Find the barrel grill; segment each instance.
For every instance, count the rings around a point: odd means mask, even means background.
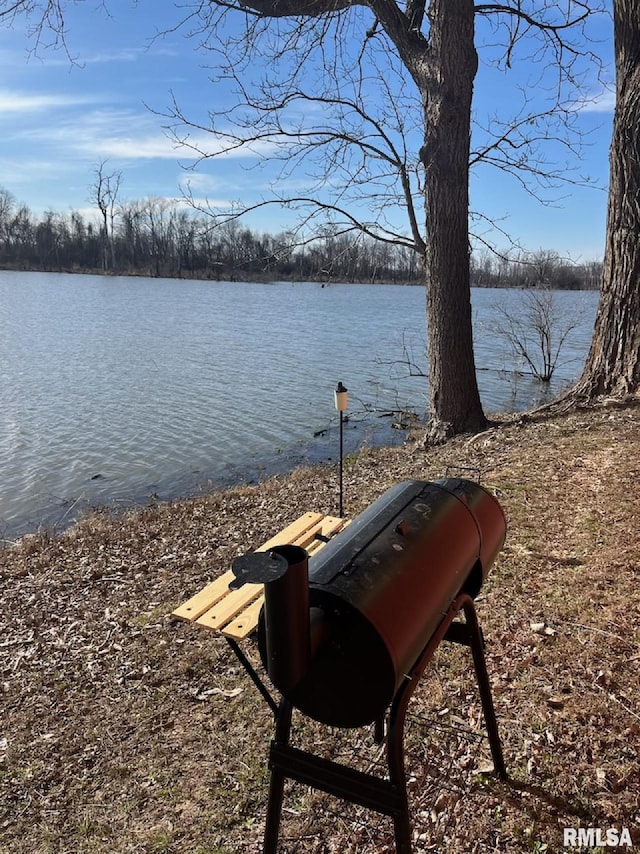
[[[239,581],[265,582],[265,604],[259,622],[259,644],[262,661],[274,685],[298,710],[325,724],[352,728],[376,721],[389,705],[405,677],[460,592],[475,598],[505,539],[506,525],[504,514],[496,499],[482,487],[466,479],[447,478],[431,482],[407,481],[392,487],[309,561],[304,550],[294,546],[277,547],[267,553],[249,555],[236,560],[232,568]]]

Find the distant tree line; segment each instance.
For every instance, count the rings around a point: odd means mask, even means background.
[[[472,281],[475,286],[486,287],[540,288],[564,290],[599,289],[603,270],[603,262],[596,260],[581,264],[574,264],[563,259],[558,252],[547,250],[540,250],[536,252],[520,252],[499,256],[488,252],[472,259]]]
[[[241,226],[237,220],[218,222],[168,199],[154,198],[117,204],[107,214],[104,199],[99,206],[103,219],[87,219],[76,210],[64,215],[49,210],[37,219],[25,205],[17,204],[9,191],[0,188],[0,268],[47,271],[101,272],[120,275],[222,279],[277,279],[385,283],[423,283],[422,263],[417,253],[404,246],[382,243],[363,236],[328,232],[302,244],[294,233],[263,234]],[[473,259],[473,284],[486,287],[547,287],[565,289],[598,288],[602,269],[600,261],[578,266],[564,262],[556,252],[542,251],[531,254],[520,253],[512,258],[487,254]]]

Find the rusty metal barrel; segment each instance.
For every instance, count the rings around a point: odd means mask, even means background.
[[[304,562],[299,550],[276,549],[266,555],[239,557],[232,568],[241,581],[265,582],[265,604],[258,624],[260,655],[273,683],[294,706],[310,717],[331,726],[357,727],[379,719],[393,699],[404,679],[438,628],[451,604],[461,592],[476,597],[505,539],[507,522],[496,498],[475,482],[458,478],[446,478],[432,482],[406,481],[388,490],[308,562],[308,596],[299,593]],[[287,594],[288,575],[298,593]]]

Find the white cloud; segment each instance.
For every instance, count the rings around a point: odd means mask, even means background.
[[[57,125],[47,127],[46,136],[60,147],[78,153],[124,161],[157,159],[190,161],[197,160],[204,156],[215,156],[237,159],[256,158],[272,153],[277,147],[269,142],[254,142],[226,153],[224,137],[202,131],[191,134],[183,143],[166,134],[160,126],[158,118],[146,112],[123,111],[106,109],[66,118]],[[28,134],[31,138],[44,131],[31,129]]]
[[[62,111],[64,106],[76,107],[76,103],[65,104],[60,100],[58,112],[52,111],[47,114],[47,125],[31,122],[29,126],[16,131],[12,134],[13,140],[26,144],[35,143],[45,139],[50,150],[53,146],[60,157],[76,157],[80,155],[90,155],[94,159],[99,158],[119,160],[162,159],[177,160],[190,154],[184,147],[177,144],[166,136],[153,117],[144,112],[109,109],[87,111]],[[2,101],[0,96],[0,113],[2,109]],[[53,107],[53,102],[44,106]]]
[[[578,109],[582,112],[599,113],[609,113],[614,111],[615,107],[615,89],[612,87],[607,87],[600,92],[586,96],[580,100],[577,104]]]
[[[212,156],[233,159],[257,159],[274,153],[277,148],[275,143],[258,141],[226,151],[228,141],[222,136],[202,130],[184,131],[184,141],[171,137],[161,126],[163,119],[150,111],[102,106],[109,103],[116,104],[122,95],[111,96],[107,94],[31,93],[18,90],[0,89],[0,115],[20,117],[21,121],[12,122],[4,140],[32,144],[45,139],[50,152],[53,145],[60,156],[89,155],[93,158],[111,159],[117,161],[170,160],[188,163]],[[46,116],[46,125],[41,124]]]
[[[79,65],[107,64],[112,64],[120,62],[135,62],[149,54],[148,48],[144,47],[123,47],[113,51],[99,52],[86,56],[81,56],[79,60]],[[173,58],[179,55],[178,49],[169,47],[159,48],[154,45],[153,55],[156,59],[158,56]]]
[[[102,139],[85,137],[74,144],[77,149],[107,158],[122,160],[147,159],[177,159],[190,153],[181,146],[177,145],[161,133],[148,135],[132,136],[114,136]]]
[[[193,193],[197,192],[205,194],[210,191],[217,191],[223,187],[229,187],[229,180],[223,180],[218,176],[196,172],[189,172],[187,177],[182,176],[181,182],[187,189]]]
[[[95,97],[61,94],[46,95],[42,94],[30,94],[4,90],[0,90],[0,114],[7,113],[33,113],[62,108],[84,105],[95,102]]]

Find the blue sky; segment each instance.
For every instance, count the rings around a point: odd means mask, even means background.
[[[214,58],[198,50],[197,40],[188,38],[184,29],[153,39],[156,34],[180,20],[180,12],[170,3],[158,3],[153,0],[108,0],[109,16],[90,0],[67,6],[67,45],[75,63],[61,50],[41,48],[35,57],[27,52],[31,44],[20,25],[0,28],[0,115],[3,130],[0,140],[0,185],[37,215],[48,208],[64,213],[74,209],[90,215],[90,188],[97,163],[106,161],[106,171],[119,170],[122,174],[121,200],[133,200],[154,196],[179,200],[182,188],[190,183],[194,195],[225,206],[236,199],[250,204],[268,196],[275,172],[271,167],[255,170],[256,155],[247,151],[204,163],[195,173],[184,170],[192,161],[188,151],[180,150],[162,128],[168,122],[155,113],[165,111],[173,95],[183,110],[204,123],[209,108],[233,103],[230,88],[210,81],[211,72],[204,66]],[[609,146],[614,98],[594,77],[586,82],[589,96],[578,122],[589,135],[589,145],[584,149],[578,169],[592,179],[594,187],[565,187],[556,192],[553,206],[542,206],[519,188],[517,183],[493,170],[480,169],[471,178],[472,208],[500,221],[504,228],[531,250],[551,249],[583,262],[603,257]],[[531,87],[532,68],[517,69],[509,74],[496,74],[482,64],[475,86],[475,110],[482,117],[497,107],[516,110],[520,87]],[[290,225],[292,212],[271,208],[246,220],[252,228],[275,232]],[[598,29],[605,65],[611,61],[611,24],[603,18]],[[210,151],[219,144],[214,136],[196,135]],[[287,180],[303,188],[304,175],[294,174]]]

